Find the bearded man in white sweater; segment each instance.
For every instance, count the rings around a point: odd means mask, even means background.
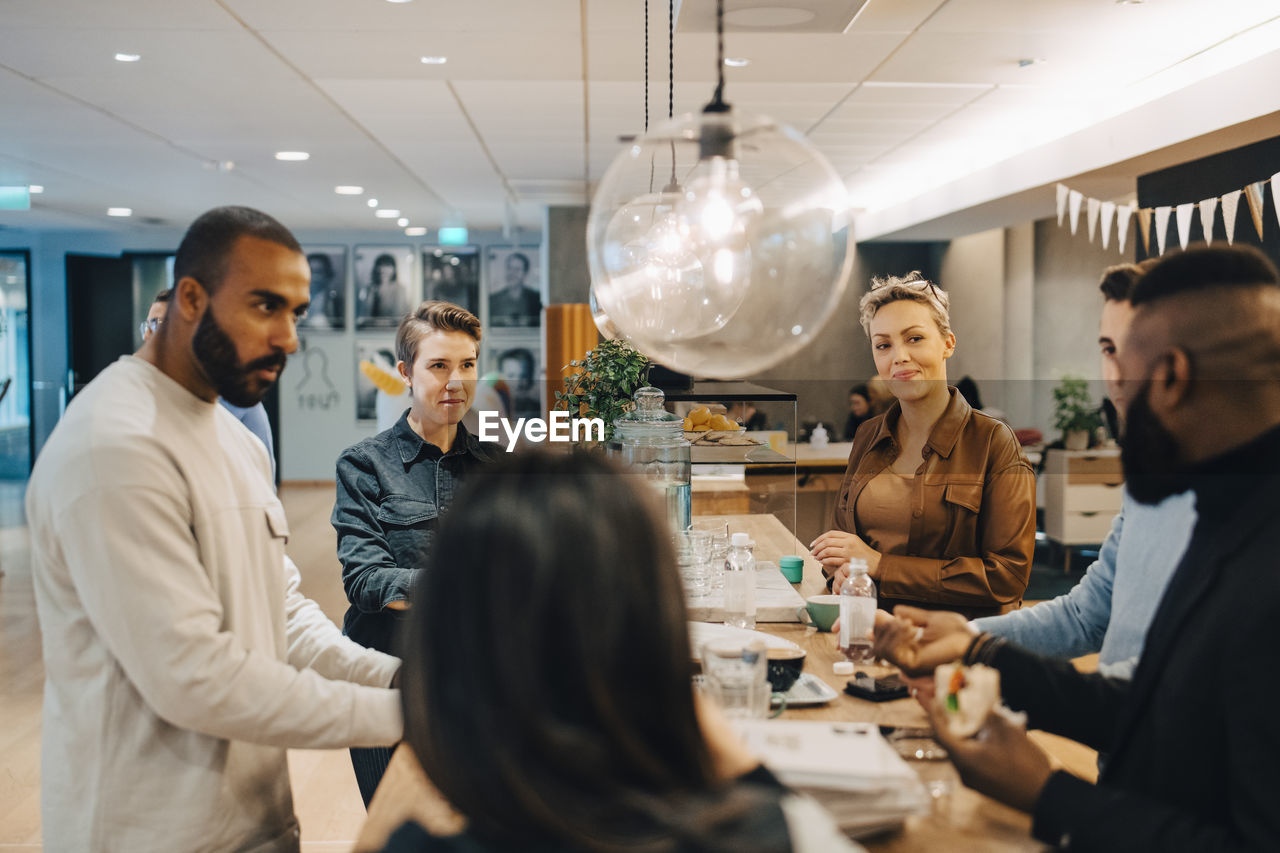
[[[174,264],[175,285],[164,322],[140,350],[108,367],[74,399],[37,460],[26,495],[35,586],[46,673],[43,710],[42,811],[45,851],[297,851],[300,847],[286,764],[286,749],[393,745],[403,734],[398,691],[389,688],[400,661],[350,642],[299,589],[299,573],[283,551],[289,532],[263,444],[217,401],[220,396],[239,406],[254,406],[278,378],[297,343],[296,328],[309,300],[309,266],[294,236],[275,219],[246,207],[226,207],[204,213],[186,232]]]

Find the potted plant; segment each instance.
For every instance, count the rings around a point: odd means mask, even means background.
[[[556,393],[556,409],[577,412],[576,417],[584,418],[599,417],[604,421],[606,442],[612,438],[615,420],[634,407],[633,396],[638,389],[647,385],[651,366],[649,360],[624,340],[604,340],[578,360],[571,361],[567,366],[577,370],[566,381],[566,391]]]
[[[1090,399],[1087,379],[1075,376],[1064,376],[1053,392],[1055,404],[1055,427],[1063,431],[1066,450],[1084,450],[1089,446],[1090,438],[1098,427],[1102,426],[1102,418],[1098,409]]]

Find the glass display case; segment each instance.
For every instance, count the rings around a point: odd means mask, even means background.
[[[723,516],[772,513],[795,536],[797,528],[796,461],[792,439],[797,433],[797,395],[743,381],[699,381],[686,388],[664,388],[668,408],[681,417],[703,407],[754,428],[729,431],[714,428],[685,432],[691,443],[692,479],[692,513],[695,519],[700,516]]]

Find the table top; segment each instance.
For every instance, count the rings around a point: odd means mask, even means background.
[[[944,850],[965,853],[1042,850],[1043,846],[1031,838],[1029,817],[963,787],[949,762],[910,761],[936,795],[930,815],[908,818],[902,830],[861,840],[868,850],[883,853]],[[463,822],[429,782],[406,744],[398,748],[376,793],[356,845],[356,851],[379,850],[396,827],[411,817],[440,835],[459,831]],[[833,636],[799,624],[771,623],[757,625],[760,630],[794,641],[806,651],[805,670],[823,679],[841,695],[828,705],[786,709],[784,719],[872,722],[879,725],[928,726],[924,712],[913,699],[874,703],[842,693],[847,677],[832,674],[832,665],[842,658]],[[803,596],[826,592],[819,565],[777,519],[770,515],[725,515],[731,532],[747,531],[756,542],[756,557],[776,562],[779,557],[790,554],[805,557],[804,579],[797,587]],[[1055,736],[1033,731],[1032,736],[1057,764],[1085,778],[1094,779],[1096,754],[1092,750]],[[890,673],[889,667],[862,666],[877,676]]]

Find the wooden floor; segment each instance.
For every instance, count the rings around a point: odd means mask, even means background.
[[[29,563],[29,541],[25,527],[0,528],[0,661],[0,853],[40,850],[39,774],[40,716],[43,670]],[[296,812],[301,822],[304,853],[346,853],[351,850],[365,813],[346,750],[292,750],[289,759]],[[328,521],[334,497],[333,485],[285,486],[281,492],[293,533],[287,550],[302,572],[304,593],[316,601],[339,625],[347,604],[340,581],[335,534]],[[21,514],[6,512],[9,521]]]

